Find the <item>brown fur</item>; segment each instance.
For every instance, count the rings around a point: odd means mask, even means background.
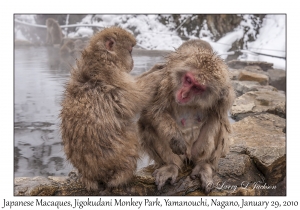
[[[64,150],[68,159],[78,170],[82,176],[82,180],[88,189],[96,190],[98,187],[97,181],[104,183],[109,187],[116,187],[128,183],[132,177],[136,169],[139,146],[137,130],[137,125],[134,121],[136,115],[142,108],[145,104],[146,99],[134,80],[128,73],[132,70],[133,62],[131,55],[132,47],[136,44],[136,40],[129,32],[117,27],[112,27],[103,30],[92,37],[88,46],[83,50],[81,58],[77,62],[77,66],[71,73],[71,78],[67,85],[62,104],[61,116],[61,130],[64,146]]]
[[[154,173],[159,190],[170,177],[173,184],[178,174],[178,170],[183,166],[184,160],[192,161],[195,166],[191,174],[191,178],[200,177],[202,183],[202,187],[207,194],[211,189],[208,184],[212,181],[212,172],[216,168],[218,161],[221,156],[225,156],[229,149],[229,143],[228,134],[231,128],[228,118],[228,111],[231,107],[234,99],[234,92],[229,79],[227,67],[223,61],[212,52],[212,48],[203,46],[203,41],[196,44],[194,40],[184,44],[177,50],[169,55],[165,66],[161,71],[163,75],[160,77],[158,86],[155,93],[150,94],[154,96],[152,101],[149,105],[142,113],[139,122],[139,131],[141,135],[142,143],[142,147],[156,163],[158,168]],[[176,102],[175,93],[181,88],[182,84],[181,78],[189,71],[195,75],[197,81],[207,87],[201,96],[194,96],[187,104],[181,105]],[[181,119],[186,119],[186,124],[181,123]],[[147,79],[150,83],[154,80]],[[149,73],[147,77],[152,77]]]
[[[196,40],[190,40],[183,43],[178,49],[179,50],[183,49],[184,48],[194,47],[203,48],[207,50],[211,50],[209,51],[213,52],[213,50],[211,46],[208,42],[198,39],[194,39]]]
[[[49,18],[46,20],[47,30],[47,34],[46,43],[52,45],[60,45],[62,42],[63,38],[63,34],[59,25],[57,21],[51,18]]]

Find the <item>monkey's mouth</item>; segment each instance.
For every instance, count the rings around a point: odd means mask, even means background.
[[[206,87],[202,85],[200,86],[200,85],[196,87],[198,88],[194,88],[189,94],[183,94],[183,91],[178,92],[176,96],[176,100],[178,104],[185,104],[189,102],[193,98],[197,96],[201,96],[206,90]]]
[[[183,98],[182,96],[178,96],[177,99],[177,103],[180,104],[184,104],[190,101],[190,99],[192,98],[188,97]]]
[[[177,94],[176,98],[176,102],[181,105],[184,104],[188,103],[191,99],[191,97],[189,95],[185,96],[181,93],[183,92],[181,91]]]

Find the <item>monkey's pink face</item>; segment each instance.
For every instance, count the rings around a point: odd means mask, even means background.
[[[185,104],[191,101],[195,96],[200,95],[204,93],[206,89],[206,86],[198,83],[193,74],[189,72],[185,74],[184,74],[182,78],[181,79],[182,81],[181,86],[179,89],[176,93],[176,100],[178,104]]]

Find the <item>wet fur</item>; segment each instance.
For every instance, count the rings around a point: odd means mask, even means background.
[[[62,42],[63,38],[63,34],[59,25],[57,21],[51,18],[49,18],[46,20],[47,32],[46,43],[52,45],[60,45]]]
[[[194,178],[199,177],[203,188],[207,194],[211,189],[208,185],[212,180],[212,173],[216,168],[220,157],[225,156],[229,149],[229,143],[228,134],[231,128],[227,112],[231,108],[234,98],[234,92],[229,79],[227,67],[223,61],[213,52],[211,47],[207,47],[203,45],[203,41],[198,42],[194,40],[185,43],[174,52],[167,57],[165,67],[160,71],[162,75],[159,80],[158,86],[151,102],[147,108],[143,110],[139,123],[139,131],[141,135],[143,149],[155,162],[158,168],[154,174],[159,190],[170,177],[174,183],[174,174],[170,175],[170,167],[177,177],[178,171],[183,165],[185,160],[192,161],[194,167],[191,177]],[[200,83],[206,85],[207,89],[202,95],[196,96],[188,104],[180,105],[175,101],[175,94],[181,86],[181,78],[187,72],[192,72]],[[187,118],[187,127],[180,125],[180,119]],[[201,119],[199,123],[196,118]]]
[[[136,169],[138,156],[139,146],[136,119],[136,115],[145,105],[146,98],[134,79],[128,73],[132,70],[133,62],[131,55],[127,49],[134,46],[136,42],[134,37],[128,32],[120,28],[112,27],[104,30],[96,34],[91,38],[89,46],[82,51],[81,57],[77,62],[77,66],[72,70],[70,79],[66,87],[62,104],[62,109],[60,114],[61,120],[61,132],[64,146],[64,150],[68,160],[77,168],[82,177],[82,181],[88,190],[98,190],[98,181],[103,183],[110,187],[116,187],[129,183]],[[116,41],[111,50],[107,50],[106,43],[110,40]]]

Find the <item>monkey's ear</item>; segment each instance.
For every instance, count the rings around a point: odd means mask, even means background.
[[[105,48],[109,51],[113,51],[113,48],[116,42],[115,41],[113,38],[108,38],[105,42]]]

